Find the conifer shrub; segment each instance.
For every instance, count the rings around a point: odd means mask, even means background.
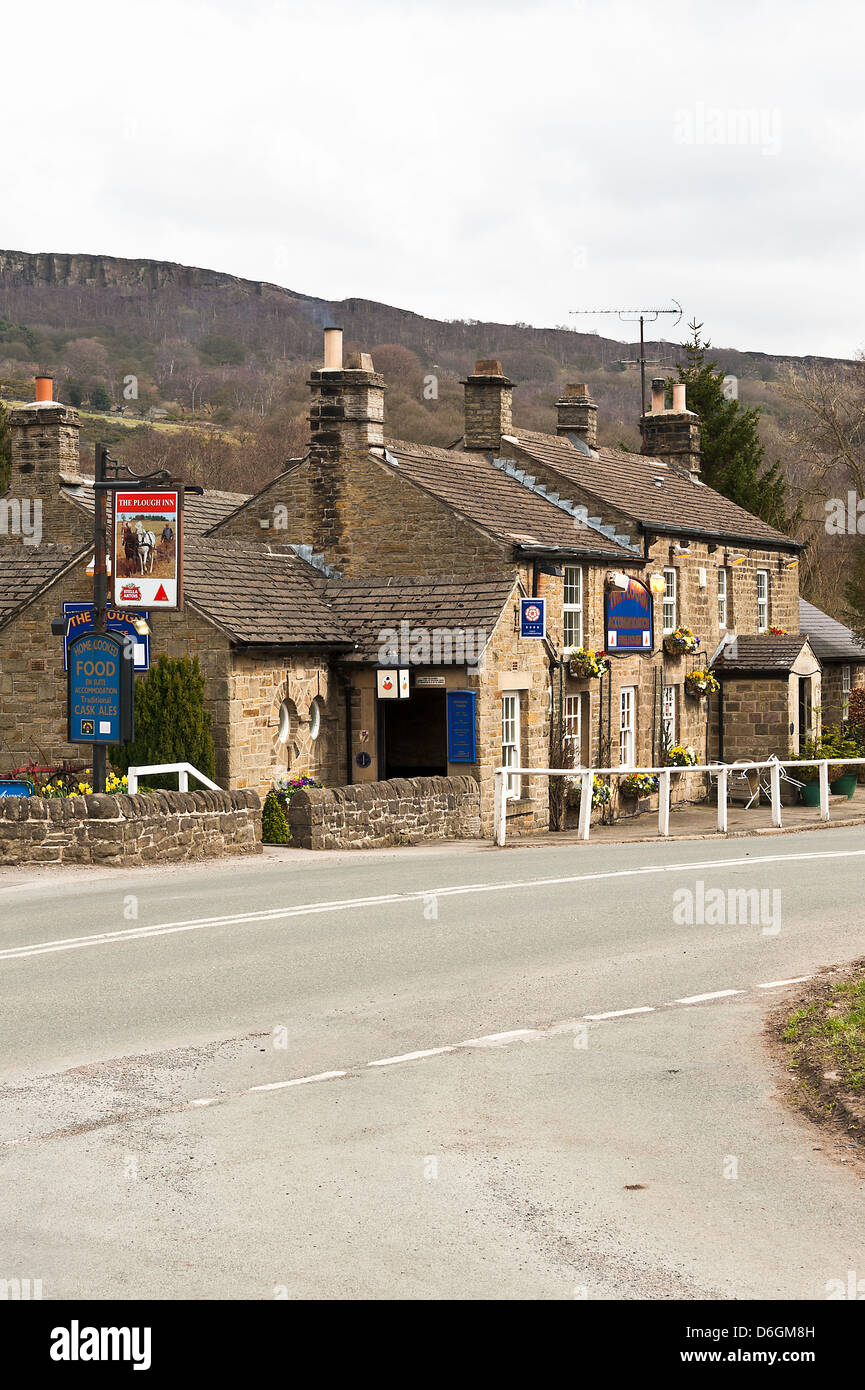
[[[135,684],[135,738],[131,744],[111,748],[111,763],[119,774],[125,774],[129,767],[168,763],[187,762],[210,779],[214,780],[215,760],[212,732],[212,717],[205,704],[205,680],[197,657],[174,658],[162,655],[144,676],[137,677]],[[177,773],[146,776],[148,788],[177,790]]]
[[[285,812],[277,791],[270,791],[266,796],[262,812],[262,842],[270,844],[288,844],[291,840],[290,830]]]

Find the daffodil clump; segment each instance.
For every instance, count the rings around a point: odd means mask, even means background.
[[[91,781],[56,778],[36,787],[36,795],[51,799],[63,799],[76,796],[93,794],[93,787]],[[119,777],[113,772],[108,775],[106,782],[106,791],[113,794],[124,793],[128,790],[128,780],[127,776]]]

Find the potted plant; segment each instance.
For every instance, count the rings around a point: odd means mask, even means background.
[[[803,804],[807,806],[818,806],[820,802],[819,767],[815,762],[796,769],[796,779],[804,783],[800,793]],[[808,758],[814,759],[822,756],[819,744],[814,739],[807,739],[801,745],[801,750],[795,761]]]
[[[772,625],[767,630],[767,632],[772,635],[787,635],[787,630],[781,627]]]
[[[666,759],[668,765],[682,767],[693,766],[699,763],[699,757],[693,746],[686,746],[679,744],[674,744],[667,751]]]
[[[568,666],[571,676],[577,679],[584,679],[601,678],[609,669],[609,662],[603,651],[597,651],[581,647],[577,648],[565,648],[564,655],[568,662]]]
[[[696,669],[685,676],[684,685],[687,694],[697,698],[717,693],[720,688],[719,683],[710,669],[707,667]]]
[[[848,732],[837,726],[830,726],[823,731],[822,746],[824,756],[837,757],[843,759],[861,757],[861,750],[857,739]],[[842,764],[829,767],[830,789],[833,795],[844,795],[848,800],[853,798],[857,781],[857,769]]]
[[[689,626],[678,626],[675,631],[664,636],[664,648],[667,653],[673,655],[689,654],[697,651],[700,645],[700,639]]]

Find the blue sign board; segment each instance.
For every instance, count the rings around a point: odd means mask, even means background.
[[[546,634],[546,598],[533,597],[520,599],[520,637],[525,638],[544,638]]]
[[[69,646],[67,684],[68,741],[72,743],[119,744],[132,740],[133,675],[131,661],[124,656],[125,638],[118,633],[89,631],[74,637]]]
[[[28,797],[34,795],[34,789],[32,784],[28,781],[12,779],[0,780],[0,797],[9,796],[24,796]]]
[[[627,589],[608,587],[605,596],[606,653],[611,656],[639,653],[651,653],[653,644],[653,627],[652,600],[648,587],[636,579],[630,578]]]
[[[139,635],[134,626],[134,619],[149,620],[149,613],[144,612],[133,615],[120,610],[109,608],[107,613],[106,624],[108,630],[130,635],[134,643],[134,668],[136,672],[146,672],[150,667],[150,638],[148,634]],[[70,641],[79,634],[93,629],[92,605],[86,602],[63,602],[63,615],[67,620],[67,631],[64,643],[64,670],[68,670],[68,649]]]
[[[457,691],[447,692],[447,716],[448,762],[455,763],[459,762],[474,763],[476,759],[475,720],[475,691]]]

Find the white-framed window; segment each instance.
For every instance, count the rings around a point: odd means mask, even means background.
[[[502,766],[506,768],[519,766],[520,725],[520,698],[518,693],[504,693],[502,697]],[[508,774],[505,779],[505,799],[519,799],[521,792],[521,779],[519,775]]]
[[[582,697],[578,694],[570,694],[565,697],[563,733],[566,750],[569,756],[570,765],[575,767],[580,765],[582,761]]]
[[[769,625],[769,573],[765,570],[757,570],[756,575],[757,605],[757,632],[766,632]]]
[[[664,633],[674,632],[677,626],[677,571],[671,567],[663,569],[664,585],[663,608],[663,629]]]
[[[851,665],[843,665],[841,669],[842,721],[846,722],[849,716],[849,704],[851,688]]]
[[[564,569],[563,592],[563,637],[565,646],[582,647],[584,639],[583,608],[583,569],[578,566],[566,565]]]
[[[635,760],[635,719],[636,687],[623,687],[620,692],[620,767],[633,767]]]
[[[728,601],[727,597],[728,583],[727,568],[719,567],[717,573],[718,595],[718,621],[720,629],[726,629],[728,624]]]
[[[662,725],[664,745],[665,750],[671,747],[677,742],[676,722],[677,718],[677,687],[673,685],[665,685],[663,689],[662,708]]]

